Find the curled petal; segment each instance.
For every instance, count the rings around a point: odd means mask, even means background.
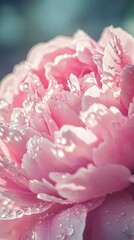
[[[104,196],[109,193],[111,193],[122,190],[123,189],[130,185],[130,183],[129,179],[131,175],[130,171],[125,167],[123,166],[111,164],[99,167],[96,167],[91,164],[86,168],[80,168],[75,174],[57,173],[59,174],[53,173],[50,174],[51,179],[55,181],[56,183],[56,188],[60,196],[75,202],[80,202],[84,201],[98,197]]]
[[[94,103],[89,107],[87,111],[83,112],[81,112],[81,117],[85,123],[88,128],[91,129],[98,139],[99,143],[97,147],[93,149],[93,160],[96,165],[103,165],[109,163],[114,163],[121,164],[133,170],[134,166],[133,165],[134,143],[134,130],[128,118],[121,113],[117,108],[113,107],[108,108],[104,105],[99,103]]]

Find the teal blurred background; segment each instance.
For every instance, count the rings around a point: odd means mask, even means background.
[[[17,63],[25,59],[27,53],[30,48],[35,44],[41,41],[47,41],[57,35],[71,35],[79,28],[85,31],[97,40],[104,27],[110,25],[123,27],[126,30],[132,34],[134,34],[134,1],[132,0],[60,0],[0,0],[0,79],[8,73],[12,71],[13,66]]]

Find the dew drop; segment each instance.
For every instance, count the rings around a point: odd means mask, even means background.
[[[6,205],[11,201],[6,199],[3,201],[3,205]]]
[[[61,139],[59,138],[57,138],[56,141],[56,143],[60,144],[61,143]]]
[[[74,231],[73,227],[67,227],[66,230],[66,235],[71,236],[73,235]]]
[[[32,232],[31,236],[31,240],[37,240],[38,238],[37,237],[37,233],[36,232]]]
[[[120,64],[119,60],[115,59],[115,62],[118,66]]]
[[[5,139],[5,142],[8,143],[11,141],[11,138],[7,136]]]
[[[61,144],[63,144],[63,145],[67,143],[65,142],[67,142],[65,138],[62,138],[61,140]]]
[[[90,113],[89,115],[88,113],[88,116],[86,120],[87,125],[92,126],[90,127],[95,127],[97,124],[96,117],[94,113]]]
[[[20,84],[20,90],[23,92],[28,93],[29,89],[29,85],[28,82],[22,82],[24,83]]]
[[[119,222],[119,219],[114,220],[117,222]]]
[[[100,70],[102,70],[102,56],[98,54],[97,54],[93,56],[93,60],[95,64],[99,67]]]
[[[19,218],[21,218],[24,214],[22,210],[18,210],[16,213],[16,217]]]
[[[65,179],[66,177],[67,176],[63,174],[62,177],[62,179]]]
[[[2,109],[8,106],[8,104],[5,100],[1,99],[0,102],[0,109]]]
[[[105,211],[106,214],[110,212],[109,211],[107,208]]]
[[[15,136],[14,139],[16,142],[19,142],[23,139],[19,136]]]
[[[106,222],[106,225],[109,226],[112,224],[110,222]]]
[[[125,227],[124,225],[122,232],[124,233],[128,232],[129,228],[127,224]]]
[[[65,234],[63,233],[58,235],[57,235],[56,239],[59,240],[64,240],[65,238]]]
[[[58,149],[57,152],[57,154],[59,158],[63,158],[64,156],[64,152],[62,150]]]
[[[0,130],[0,135],[2,138],[3,134]]]
[[[127,213],[123,212],[120,214],[120,217],[124,217],[126,214]]]

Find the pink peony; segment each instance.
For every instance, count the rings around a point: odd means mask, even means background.
[[[0,90],[0,194],[0,240],[123,240],[134,239],[134,160],[134,53],[134,38],[120,28],[115,29],[111,27],[104,31],[98,43],[93,40],[85,33],[79,30],[72,38],[66,37],[59,37],[47,43],[42,43],[34,47],[28,55],[27,60],[15,67],[13,73],[2,80]]]

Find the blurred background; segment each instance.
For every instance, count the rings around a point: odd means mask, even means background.
[[[29,49],[35,44],[39,42],[47,41],[57,35],[72,35],[78,28],[82,29],[92,36],[93,38],[98,39],[104,27],[110,25],[123,27],[126,30],[132,34],[134,34],[134,0],[65,0],[0,0],[0,80],[7,74],[12,71],[13,66],[26,58],[26,55]]]

